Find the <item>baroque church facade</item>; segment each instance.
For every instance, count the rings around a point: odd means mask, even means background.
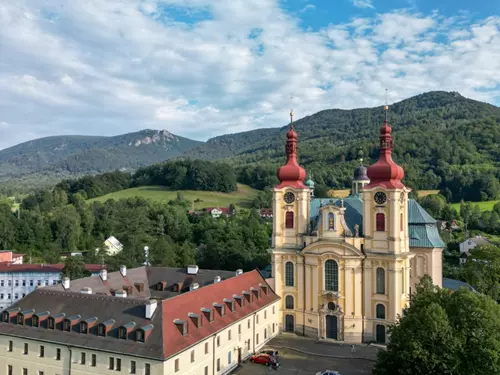
[[[306,172],[297,162],[297,136],[291,120],[286,143],[286,164],[278,169],[277,175],[280,182],[273,190],[273,228],[271,253],[276,294],[281,295],[282,330],[320,339],[343,341],[353,343],[387,341],[387,328],[401,316],[417,283],[427,273],[438,287],[442,285],[442,252],[444,244],[439,235],[435,220],[415,201],[408,198],[409,189],[401,181],[404,176],[404,170],[393,161],[391,155],[394,144],[388,120],[380,128],[380,153],[378,161],[368,168],[361,166],[355,171],[351,195],[344,199],[314,198],[314,183],[310,179],[304,183]]]

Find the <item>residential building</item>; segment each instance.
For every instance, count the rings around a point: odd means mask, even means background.
[[[244,359],[256,351],[279,332],[279,298],[269,286],[258,271],[251,271],[202,287],[162,300],[128,297],[110,296],[58,290],[38,289],[2,313],[0,327],[0,369],[12,369],[12,374],[22,374],[25,368],[28,374],[45,375],[102,375],[118,373],[144,375],[224,375],[233,369]],[[167,284],[167,290],[175,286]]]
[[[105,240],[104,245],[105,249],[108,254],[112,256],[115,255],[123,250],[123,246],[120,241],[113,236],[111,236]]]
[[[317,199],[311,193],[311,184],[303,184],[307,174],[297,161],[297,134],[291,122],[286,141],[286,162],[277,172],[279,183],[273,190],[273,232],[271,249],[275,290],[281,298],[281,313],[284,330],[319,339],[357,343],[376,341],[382,343],[387,341],[387,328],[401,316],[417,283],[423,275],[430,275],[437,286],[442,286],[442,253],[444,244],[439,235],[435,220],[415,201],[408,197],[410,189],[403,184],[404,170],[392,160],[393,138],[388,120],[380,128],[380,151],[378,161],[369,167],[360,166],[354,173],[353,188],[349,197],[340,199]]]
[[[23,298],[37,288],[42,287],[53,286],[60,282],[62,269],[64,268],[64,264],[16,264],[4,263],[0,265],[0,310],[3,310],[15,302]],[[86,267],[93,275],[98,275],[102,267],[101,265],[93,264],[87,264]]]
[[[24,256],[24,254],[15,253],[11,250],[1,250],[0,253],[0,264],[4,264],[8,263],[13,264],[23,264]]]
[[[475,247],[480,246],[491,245],[491,242],[486,238],[482,236],[476,236],[465,240],[465,241],[459,244],[459,247],[460,253],[464,253],[468,254],[470,250],[474,249]]]
[[[272,208],[261,208],[260,210],[260,214],[261,218],[269,219],[273,217],[273,213]]]

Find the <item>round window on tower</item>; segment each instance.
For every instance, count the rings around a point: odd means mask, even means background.
[[[386,202],[387,198],[385,193],[383,192],[378,192],[374,194],[374,199],[377,204],[384,204]]]
[[[284,195],[284,199],[285,203],[290,204],[294,202],[295,200],[295,196],[292,192],[288,192]]]

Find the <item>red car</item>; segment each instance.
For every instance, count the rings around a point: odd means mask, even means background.
[[[254,355],[250,356],[250,361],[254,363],[262,364],[268,366],[273,365],[277,365],[277,361],[273,357],[268,354],[262,353]]]

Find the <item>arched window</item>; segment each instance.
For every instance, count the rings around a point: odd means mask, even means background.
[[[325,269],[325,290],[332,291],[338,291],[338,265],[336,261],[332,260],[327,260],[324,267]]]
[[[402,232],[404,229],[404,224],[403,213],[401,213],[400,216],[400,231]]]
[[[379,319],[385,319],[385,306],[382,304],[377,304],[376,307],[376,318]]]
[[[385,215],[382,213],[377,213],[376,216],[376,231],[385,231]]]
[[[385,271],[384,269],[379,267],[376,271],[376,293],[379,294],[385,294]]]
[[[335,230],[335,215],[333,213],[329,213],[328,216],[328,230]]]
[[[288,286],[294,286],[294,264],[291,262],[287,262],[285,266],[285,285]]]
[[[294,227],[294,215],[293,211],[287,211],[285,217],[285,225],[286,229],[293,229]]]
[[[288,309],[294,309],[294,297],[290,295],[287,295],[285,299],[285,308]]]

